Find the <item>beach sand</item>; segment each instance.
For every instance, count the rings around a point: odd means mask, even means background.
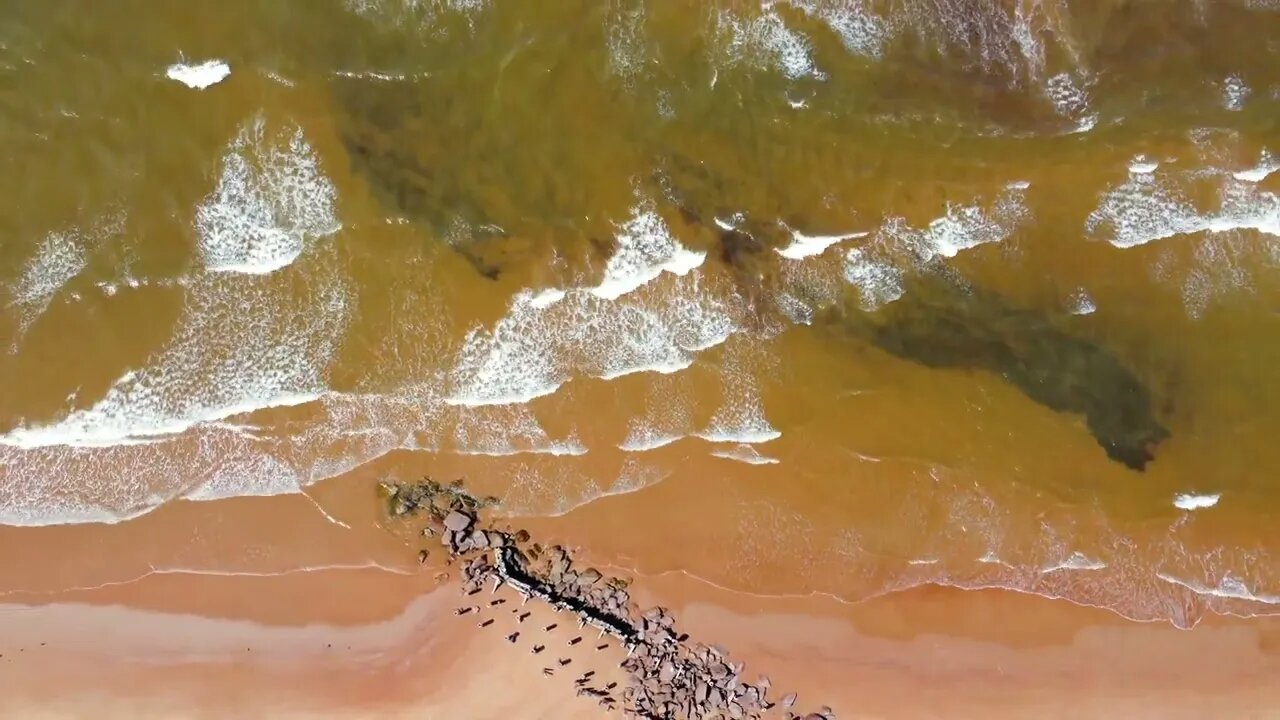
[[[592,669],[594,684],[625,683],[619,645],[587,628],[581,644],[567,645],[579,632],[575,619],[530,600],[527,619],[519,623],[520,598],[510,591],[461,594],[454,567],[446,580],[432,564],[421,568],[330,569],[274,575],[156,574],[128,583],[63,593],[42,602],[9,600],[0,609],[0,717],[171,717],[572,719],[616,716],[574,692],[573,679]],[[1191,631],[1127,621],[1105,611],[1009,592],[923,588],[850,604],[823,597],[768,598],[722,589],[679,573],[637,578],[630,590],[639,607],[662,603],[694,640],[725,646],[734,660],[747,662],[744,678],[771,677],[774,700],[797,691],[803,708],[831,705],[839,718],[1133,718],[1280,718],[1280,618],[1212,618]],[[458,616],[454,609],[469,606],[479,610]]]

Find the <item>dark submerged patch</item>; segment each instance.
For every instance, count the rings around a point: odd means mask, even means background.
[[[1059,412],[1083,415],[1088,429],[1109,458],[1140,472],[1154,459],[1154,449],[1171,434],[1158,420],[1151,392],[1137,376],[1103,346],[1072,335],[1056,326],[1048,316],[1012,305],[998,295],[971,287],[944,273],[931,272],[907,279],[905,296],[872,312],[842,312],[841,324],[878,347],[897,356],[929,367],[983,370],[1003,378],[1035,402]]]

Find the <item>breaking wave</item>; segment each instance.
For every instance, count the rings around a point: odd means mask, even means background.
[[[520,404],[553,393],[576,374],[611,379],[639,372],[672,373],[688,368],[698,353],[724,342],[737,328],[728,302],[702,290],[701,279],[691,271],[701,264],[704,255],[686,250],[675,241],[655,213],[642,207],[620,228],[618,250],[608,264],[603,281],[596,288],[519,292],[511,302],[506,315],[490,330],[475,328],[468,336],[451,377],[456,378],[449,402],[461,405]],[[665,274],[671,282],[657,282]]]
[[[89,224],[85,230],[75,228],[48,233],[26,265],[12,291],[12,302],[18,311],[18,331],[9,349],[15,351],[21,338],[47,309],[58,293],[87,267],[91,252],[106,240],[123,232],[126,215],[122,213],[109,215]]]
[[[1131,164],[1129,178],[1123,183],[1104,194],[1098,206],[1086,220],[1085,229],[1092,235],[1106,240],[1116,247],[1127,248],[1186,234],[1228,232],[1234,230],[1249,229],[1280,238],[1280,199],[1273,193],[1257,189],[1256,183],[1271,173],[1270,156],[1264,154],[1259,166],[1251,170],[1232,172],[1217,168],[1161,172],[1157,164],[1140,157]],[[1217,207],[1200,208],[1192,199],[1193,186],[1211,181],[1217,185]]]
[[[745,444],[741,444],[728,448],[718,449],[711,452],[712,456],[735,461],[751,465],[770,465],[780,463],[778,459],[760,454],[753,446]]]
[[[273,139],[266,137],[262,120],[255,120],[231,143],[216,190],[197,212],[198,247],[208,269],[186,282],[182,310],[170,340],[142,368],[119,377],[100,400],[51,424],[20,426],[0,437],[0,452],[11,476],[25,479],[5,486],[0,519],[13,523],[96,521],[130,515],[207,482],[232,494],[260,494],[297,490],[297,480],[274,471],[274,461],[236,440],[217,421],[268,409],[314,403],[326,390],[325,370],[344,331],[348,309],[346,282],[331,251],[314,253],[297,272],[260,273],[264,265],[280,271],[302,254],[305,244],[340,227],[333,213],[333,187],[316,168],[314,153],[297,130]],[[243,476],[243,484],[227,480],[230,475]],[[199,427],[195,438],[178,437]],[[91,476],[92,486],[80,487]]]
[[[216,84],[227,78],[231,71],[229,66],[226,62],[219,60],[210,60],[194,65],[178,63],[169,66],[166,71],[166,77],[193,89],[203,90]]]
[[[195,224],[200,237],[199,250],[208,271],[253,274],[270,273],[288,265],[300,256],[307,240],[332,234],[340,228],[335,209],[336,189],[320,170],[318,157],[306,141],[300,128],[272,137],[267,136],[265,119],[259,117],[243,128],[226,153],[217,187],[197,210]]]

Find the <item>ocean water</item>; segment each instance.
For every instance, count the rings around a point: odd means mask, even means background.
[[[444,463],[486,478],[512,516],[573,518],[616,495],[712,551],[679,568],[726,586],[864,598],[922,584],[1011,588],[1188,626],[1208,613],[1280,613],[1280,542],[1271,519],[1280,507],[1280,171],[1280,5],[1249,0],[1213,2],[850,0],[729,1],[253,0],[163,8],[130,0],[103,7],[48,1],[14,3],[0,14],[0,142],[10,167],[0,186],[0,524],[23,527],[132,522],[168,503],[297,493],[396,454],[406,475]],[[620,554],[644,564],[643,538],[619,531]],[[699,523],[685,523],[685,504],[706,508]]]

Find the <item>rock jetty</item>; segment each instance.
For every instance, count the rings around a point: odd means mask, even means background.
[[[462,563],[462,592],[471,596],[489,586],[494,591],[505,584],[528,600],[536,600],[575,617],[581,627],[590,626],[618,641],[628,652],[620,667],[627,673],[627,684],[619,693],[614,684],[594,688],[590,671],[575,682],[577,695],[595,698],[605,711],[619,710],[626,718],[650,720],[750,720],[776,718],[791,720],[835,720],[830,707],[808,713],[795,712],[796,694],[789,694],[776,702],[771,699],[771,682],[765,675],[749,683],[743,677],[744,664],[732,662],[724,649],[697,643],[676,628],[675,618],[662,606],[641,611],[630,601],[627,579],[606,576],[594,568],[578,568],[569,552],[560,546],[542,547],[524,531],[508,532],[483,526],[480,510],[496,502],[495,498],[475,499],[464,491],[460,480],[446,486],[429,479],[416,484],[382,484],[390,516],[425,516],[427,523],[420,535],[437,538],[453,559]],[[535,644],[531,652],[538,654],[546,647]],[[506,637],[515,644],[519,632]],[[581,635],[570,641],[572,646],[582,641]],[[549,666],[543,674],[554,674]],[[569,665],[563,657],[559,666]]]

